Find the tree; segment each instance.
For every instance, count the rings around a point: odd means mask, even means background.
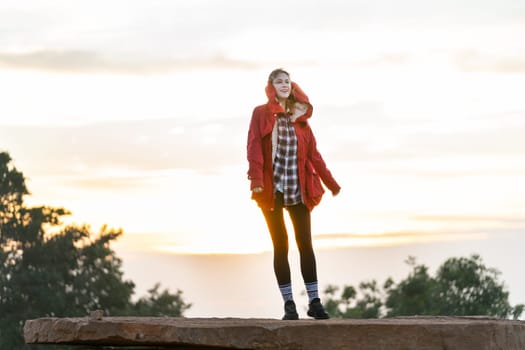
[[[435,281],[429,274],[427,266],[421,265],[417,265],[414,257],[409,257],[406,262],[408,265],[412,266],[412,271],[405,280],[401,281],[397,286],[392,282],[388,285],[385,305],[388,310],[387,316],[414,315],[435,315],[439,314],[435,308],[436,301],[434,295],[436,286]]]
[[[55,208],[44,206],[28,208],[23,203],[24,196],[29,194],[23,174],[11,165],[11,158],[6,152],[0,152],[0,349],[19,349],[23,347],[21,332],[24,320],[41,317],[65,317],[86,316],[91,310],[102,309],[106,315],[130,315],[134,311],[138,311],[142,315],[160,315],[181,316],[191,305],[184,302],[180,291],[171,295],[167,289],[158,294],[159,284],[150,291],[150,296],[141,298],[136,304],[130,300],[135,286],[132,281],[123,279],[122,262],[110,247],[110,243],[122,235],[122,230],[109,229],[103,226],[95,235],[87,225],[82,226],[74,225],[64,226],[61,219],[70,213],[63,208]]]
[[[436,298],[439,302],[438,309],[441,314],[470,315],[478,315],[485,314],[500,317],[506,317],[512,314],[513,310],[508,301],[509,294],[504,285],[498,281],[500,273],[497,270],[485,267],[479,255],[473,255],[469,258],[452,258],[447,260],[437,271],[436,280],[437,287],[436,292]]]
[[[185,311],[191,307],[191,304],[186,304],[182,298],[182,291],[178,290],[176,294],[170,293],[168,289],[165,289],[161,292],[159,292],[160,284],[158,283],[148,291],[149,295],[141,298],[128,310],[128,314],[138,316],[173,316],[171,317],[181,316]]]
[[[479,255],[474,254],[469,257],[451,258],[447,259],[438,269],[435,277],[429,276],[427,267],[423,265],[415,265],[415,258],[409,262],[413,267],[412,273],[403,281],[389,291],[386,305],[389,310],[387,316],[416,315],[453,315],[457,316],[476,315],[484,315],[505,318],[509,317],[518,318],[524,309],[522,305],[511,307],[508,300],[509,294],[503,282],[499,281],[500,272],[495,269],[486,267]]]
[[[339,291],[339,287],[330,285],[325,289],[325,293],[329,298],[323,303],[327,311],[332,317],[351,318],[376,318],[380,317],[381,308],[383,304],[382,299],[381,292],[377,285],[377,281],[373,280],[368,282],[360,282],[358,291],[351,285],[344,286],[338,299],[335,294]]]
[[[397,284],[390,278],[383,284],[382,291],[378,288],[376,281],[366,282],[359,285],[360,294],[351,286],[345,286],[340,297],[335,297],[339,287],[330,285],[325,291],[327,298],[324,303],[326,308],[333,317],[358,318],[405,316],[418,315],[446,315],[451,316],[482,315],[518,319],[524,310],[525,306],[521,304],[512,307],[508,300],[509,294],[503,282],[499,281],[500,273],[495,269],[486,267],[479,255],[473,255],[467,258],[449,258],[439,267],[435,277],[430,276],[428,267],[417,264],[414,257],[408,257],[407,264],[413,268],[408,276]]]

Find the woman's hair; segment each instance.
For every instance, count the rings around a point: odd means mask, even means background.
[[[296,100],[294,95],[293,94],[293,87],[292,90],[289,96],[286,101],[285,111],[288,113],[293,114],[295,113],[295,104]],[[273,80],[281,73],[286,74],[290,79],[290,74],[285,70],[282,68],[277,68],[272,71],[269,75],[268,80],[269,83],[273,84]]]
[[[273,81],[277,76],[278,75],[282,73],[286,74],[289,78],[290,76],[290,74],[282,68],[278,68],[274,70],[269,74],[268,81],[273,83]]]

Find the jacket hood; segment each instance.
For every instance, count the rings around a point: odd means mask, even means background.
[[[292,81],[291,84],[291,95],[293,95],[296,101],[296,113],[291,117],[295,121],[303,121],[311,117],[313,109],[313,106],[310,104],[309,99],[305,92],[300,88],[298,84]],[[268,104],[272,113],[272,114],[283,113],[285,112],[281,105],[279,103],[277,99],[277,95],[276,91],[274,87],[269,80],[265,89],[266,94],[268,98]]]

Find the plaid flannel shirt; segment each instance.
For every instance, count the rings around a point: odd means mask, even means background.
[[[279,114],[277,121],[277,147],[276,154],[273,165],[274,171],[274,184],[276,191],[283,192],[284,202],[284,206],[290,206],[295,205],[301,202],[301,197],[298,174],[297,167],[297,140],[294,127],[289,117],[283,114]]]

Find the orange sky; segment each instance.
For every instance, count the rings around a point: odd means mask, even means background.
[[[268,71],[284,66],[309,95],[314,107],[313,126],[320,150],[343,189],[339,197],[326,196],[313,213],[314,239],[319,248],[406,246],[411,244],[488,242],[504,233],[519,234],[525,231],[525,137],[525,40],[525,10],[523,1],[473,2],[404,0],[393,3],[386,1],[271,2],[211,1],[92,1],[73,5],[68,1],[8,1],[0,3],[0,97],[0,149],[9,152],[18,168],[25,173],[32,196],[27,198],[29,203],[63,206],[74,212],[71,221],[91,224],[95,230],[104,224],[125,229],[120,247],[146,253],[260,253],[271,249],[262,215],[249,197],[245,148],[247,128],[253,107],[265,102],[264,87]]]
[[[400,240],[356,239],[357,235],[421,232],[423,238],[478,235],[490,229],[521,226],[525,194],[521,181],[525,169],[523,140],[525,101],[522,97],[525,85],[525,45],[509,38],[525,31],[520,15],[501,4],[477,6],[477,12],[445,2],[423,5],[408,0],[387,11],[381,6],[352,3],[302,6],[294,21],[270,25],[246,8],[235,16],[223,8],[215,14],[214,3],[130,2],[123,13],[120,2],[114,2],[94,24],[88,14],[101,11],[102,2],[74,7],[57,0],[54,12],[36,2],[7,2],[0,13],[11,35],[0,40],[0,92],[3,98],[0,108],[0,147],[9,152],[26,175],[34,195],[28,201],[68,207],[73,213],[72,221],[121,227],[129,234],[157,234],[159,244],[150,246],[176,252],[255,252],[268,249],[264,223],[249,196],[245,156],[246,131],[253,106],[264,102],[264,81],[268,71],[278,65],[286,66],[310,97],[316,109],[311,123],[317,135],[319,147],[344,190],[338,198],[326,197],[314,214],[315,233],[345,239],[324,239],[323,243],[337,246]],[[271,39],[282,32],[297,39],[291,42]],[[308,26],[311,16],[316,16],[319,28]],[[418,241],[417,235],[411,234],[401,240]],[[406,23],[406,10],[415,17]],[[328,11],[333,5],[343,13]],[[217,231],[227,238],[217,239]],[[519,2],[507,3],[520,8]]]

